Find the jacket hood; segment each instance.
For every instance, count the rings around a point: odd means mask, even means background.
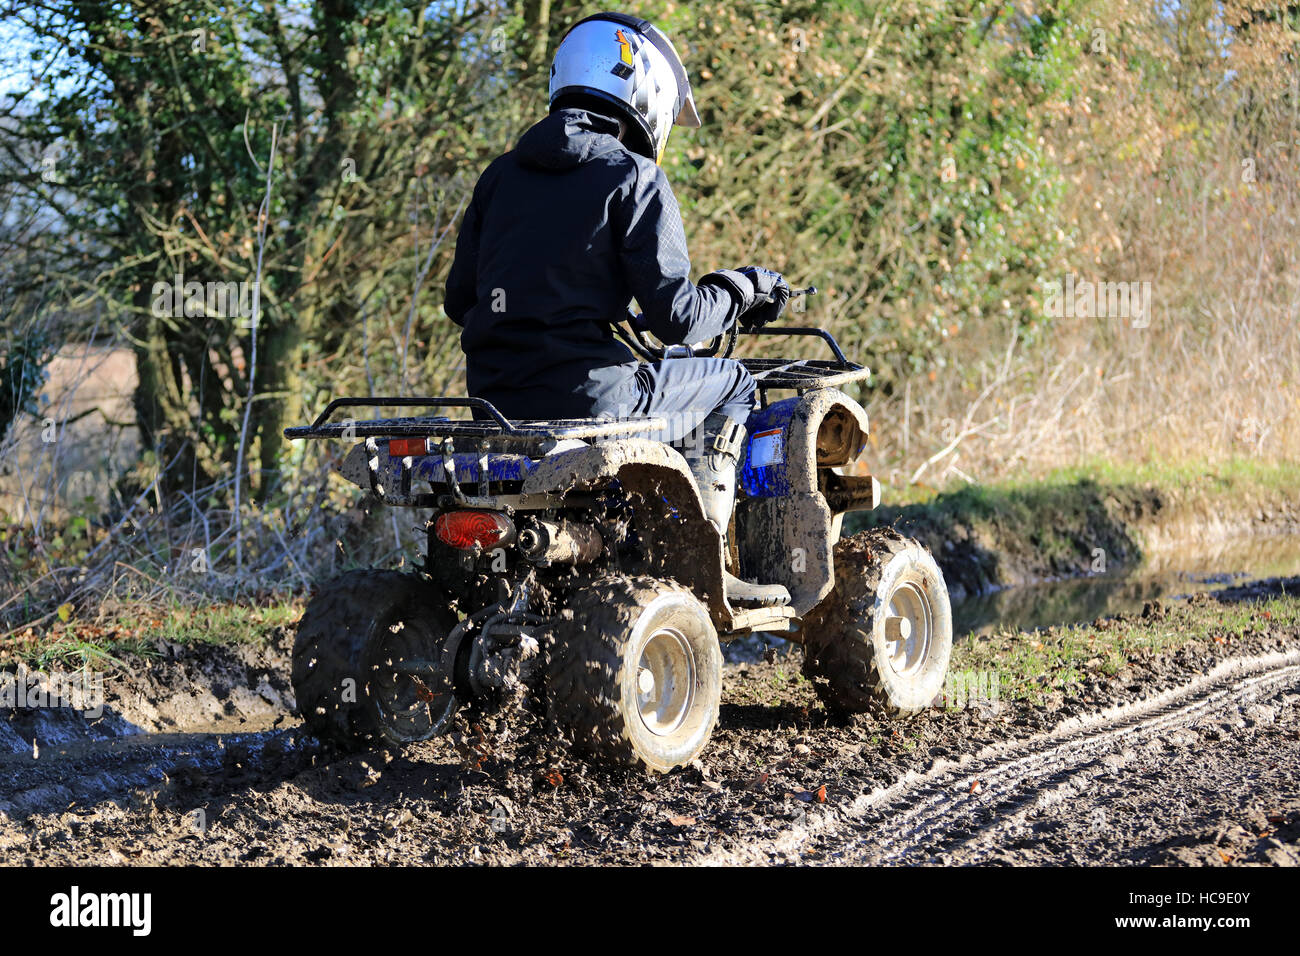
[[[572,169],[601,155],[626,148],[618,139],[619,125],[617,121],[599,114],[576,108],[565,108],[552,113],[525,132],[516,146],[517,157],[524,165],[556,171]]]

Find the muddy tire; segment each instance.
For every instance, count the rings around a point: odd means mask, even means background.
[[[878,708],[893,717],[910,717],[927,709],[943,690],[952,647],[952,615],[944,578],[928,549],[890,529],[872,529],[840,542],[835,549],[835,583],[832,591],[803,621],[805,673],[828,708],[841,713],[862,713]]]
[[[310,734],[343,750],[356,751],[383,745],[397,748],[441,733],[457,707],[455,697],[412,677],[396,673],[392,665],[400,660],[439,659],[443,641],[456,623],[456,616],[438,601],[436,592],[421,577],[392,571],[354,571],[330,581],[310,602],[298,627],[292,662],[292,680],[298,712]]]
[[[692,761],[705,747],[717,722],[721,691],[722,657],[717,635],[705,607],[686,589],[674,583],[645,577],[632,578],[602,578],[578,592],[557,624],[548,657],[545,694],[548,716],[578,751],[598,761],[666,771]]]

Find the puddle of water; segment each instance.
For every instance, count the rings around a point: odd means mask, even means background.
[[[1245,538],[1193,553],[1167,552],[1154,555],[1141,567],[1087,577],[1037,583],[968,598],[953,605],[954,637],[989,633],[1001,627],[1029,630],[1046,626],[1087,622],[1106,616],[1141,610],[1145,602],[1219,589],[1245,580],[1300,575],[1300,534]]]

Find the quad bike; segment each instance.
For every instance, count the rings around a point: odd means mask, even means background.
[[[286,438],[356,440],[339,471],[385,505],[429,510],[427,559],[418,574],[361,569],[334,579],[312,599],[299,626],[291,669],[298,710],[310,732],[343,750],[406,745],[440,734],[461,706],[492,708],[540,699],[550,720],[589,758],[665,771],[690,762],[705,748],[718,718],[722,677],[720,642],[757,632],[778,633],[804,645],[806,672],[827,707],[849,714],[875,708],[898,718],[920,713],[942,693],[952,642],[951,608],[941,571],[925,547],[886,528],[839,540],[844,513],[877,507],[880,487],[875,477],[846,473],[867,445],[868,421],[864,408],[835,386],[866,379],[870,371],[847,360],[828,331],[806,328],[767,328],[746,334],[820,336],[833,359],[743,359],[759,386],[760,404],[750,416],[738,471],[739,496],[729,526],[722,531],[705,516],[701,494],[681,453],[652,437],[664,427],[662,419],[510,421],[482,398],[336,398],[311,425],[285,429]],[[729,602],[723,572],[788,589],[788,604],[742,608]],[[422,417],[329,421],[340,410],[360,407],[469,408],[475,418]],[[619,334],[645,359],[669,359],[692,349],[659,347],[636,326]],[[723,336],[692,354],[719,354]],[[731,330],[723,355],[735,348],[736,329]],[[795,394],[772,402],[773,391]]]

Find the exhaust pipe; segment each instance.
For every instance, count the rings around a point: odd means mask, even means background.
[[[531,525],[518,531],[517,546],[528,561],[540,565],[559,563],[576,565],[589,563],[595,560],[603,550],[604,542],[599,532],[594,526],[568,521],[556,523],[542,519],[535,519]]]

